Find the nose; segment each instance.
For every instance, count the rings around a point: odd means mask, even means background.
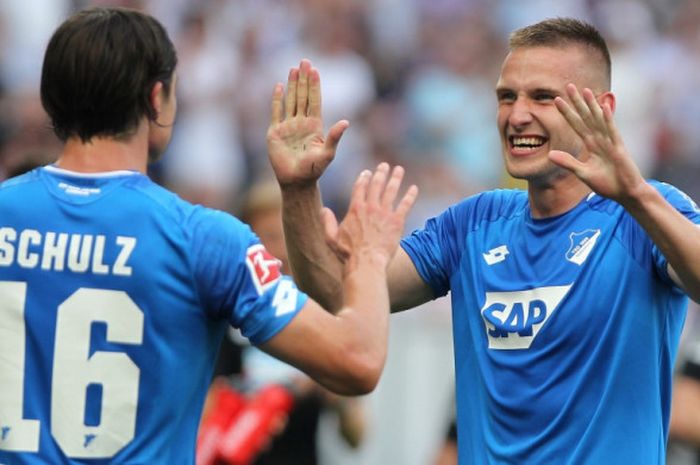
[[[524,97],[518,97],[513,103],[511,107],[511,111],[508,118],[508,121],[511,126],[515,128],[521,128],[531,123],[533,118],[529,102]]]

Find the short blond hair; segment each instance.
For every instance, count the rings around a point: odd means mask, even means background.
[[[606,41],[595,27],[579,19],[558,17],[550,18],[514,31],[509,37],[509,47],[511,51],[518,48],[529,47],[562,47],[572,45],[579,45],[590,50],[597,54],[602,64],[603,76],[608,90],[610,89],[611,75],[611,57]]]

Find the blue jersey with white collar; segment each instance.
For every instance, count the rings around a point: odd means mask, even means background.
[[[193,464],[196,436],[202,407],[222,335],[229,324],[239,328],[254,343],[263,343],[285,327],[307,300],[290,279],[279,274],[279,262],[268,254],[248,227],[229,214],[189,204],[138,173],[127,171],[88,175],[44,167],[3,183],[0,188],[0,464]]]
[[[452,293],[460,465],[515,464],[657,465],[664,463],[671,397],[672,370],[688,299],[669,277],[666,260],[635,220],[617,203],[593,194],[564,215],[545,219],[531,218],[526,191],[500,190],[476,195],[452,207],[403,240],[402,246],[412,259],[421,277],[431,286],[437,296]],[[700,223],[700,212],[689,198],[670,185],[652,182],[665,198],[694,223]]]

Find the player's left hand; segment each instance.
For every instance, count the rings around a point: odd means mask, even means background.
[[[367,170],[360,174],[355,183],[346,215],[340,225],[330,209],[324,208],[322,216],[326,237],[326,242],[342,263],[351,269],[356,265],[352,262],[360,257],[374,257],[387,266],[396,251],[402,234],[406,218],[417,198],[418,188],[412,184],[402,197],[397,201],[405,170],[400,166],[395,166],[393,171],[386,162],[381,162],[373,173]]]
[[[580,93],[574,84],[568,84],[567,91],[571,104],[559,96],[555,100],[556,107],[570,125],[583,140],[589,156],[579,159],[566,152],[554,150],[549,153],[549,158],[558,165],[571,171],[598,194],[624,204],[625,200],[634,196],[638,189],[645,185],[645,181],[636,165],[625,148],[622,138],[613,120],[613,111],[608,103],[600,104],[591,90],[586,88]]]

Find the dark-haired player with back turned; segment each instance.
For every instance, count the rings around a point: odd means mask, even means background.
[[[348,394],[366,393],[376,386],[386,355],[389,305],[385,269],[395,251],[406,216],[417,194],[414,186],[398,200],[403,171],[363,173],[354,186],[351,210],[340,225],[329,222],[328,239],[344,263],[344,304],[335,316],[298,290],[293,281],[280,273],[279,263],[244,223],[225,213],[190,204],[152,182],[146,175],[148,161],[156,159],[168,144],[176,114],[176,51],[162,26],[151,17],[131,10],[113,8],[84,10],[67,19],[52,36],[45,54],[41,86],[41,99],[64,146],[56,162],[7,181],[0,186],[0,465],[38,464],[193,464],[197,429],[218,346],[227,327],[232,324],[263,350],[301,369],[333,391]],[[299,115],[320,118],[320,110],[299,99]]]

